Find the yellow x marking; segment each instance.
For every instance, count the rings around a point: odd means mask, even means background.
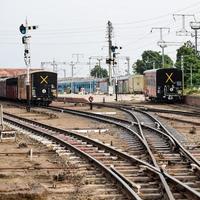
[[[171,77],[172,77],[173,73],[172,73],[169,75],[166,73],[167,78],[166,83],[169,81],[172,81],[170,82],[174,83]]]
[[[48,80],[48,76],[45,77],[41,76],[40,75],[41,81],[40,83],[43,84],[41,83],[46,83],[47,84],[48,83],[47,78]]]

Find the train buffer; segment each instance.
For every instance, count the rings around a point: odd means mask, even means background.
[[[12,140],[16,141],[16,131],[14,130],[1,130],[0,133],[0,141],[2,142],[4,140]]]

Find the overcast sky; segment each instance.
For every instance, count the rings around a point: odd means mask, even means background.
[[[137,1],[133,0],[0,0],[1,5],[0,10],[0,66],[5,67],[25,67],[23,56],[24,47],[21,41],[22,34],[19,31],[19,26],[25,22],[26,16],[30,25],[39,25],[39,29],[30,32],[32,36],[31,43],[31,58],[33,67],[40,67],[41,62],[55,60],[60,62],[64,62],[76,61],[76,56],[72,58],[72,54],[84,54],[84,58],[80,58],[80,62],[88,62],[89,56],[107,56],[108,52],[108,47],[106,36],[106,28],[108,20],[112,22],[114,30],[113,44],[123,48],[120,52],[119,56],[129,56],[131,60],[131,64],[141,57],[143,50],[153,50],[158,51],[162,50],[156,45],[159,38],[159,31],[154,30],[153,33],[149,33],[152,27],[170,27],[171,29],[169,34],[164,30],[163,39],[168,42],[182,42],[188,40],[194,40],[194,38],[176,36],[176,31],[182,28],[181,17],[177,17],[175,22],[172,15],[175,14],[195,14],[196,18],[200,20],[200,1],[194,0],[170,0],[166,1],[160,0],[141,0]],[[75,75],[88,75],[88,66],[84,65],[77,65],[75,71]],[[165,53],[175,60],[176,50],[178,47],[170,46],[165,49]],[[186,17],[186,27],[190,32],[189,22],[195,20],[191,17]],[[120,64],[120,69],[122,73],[125,69],[126,65],[122,60]],[[71,72],[70,66],[65,66],[67,70],[67,75],[70,76]],[[94,58],[93,62],[97,62]],[[60,69],[64,67],[60,65]],[[103,63],[101,64],[106,67]]]

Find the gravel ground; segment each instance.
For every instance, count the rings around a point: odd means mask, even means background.
[[[200,124],[198,125],[194,125],[192,122],[200,123],[200,118],[198,117],[194,117],[177,115],[171,114],[160,113],[156,115],[160,117],[160,118],[164,118],[161,120],[167,124],[167,125],[172,127],[178,131],[179,133],[185,137],[187,142],[193,142],[200,143]],[[189,121],[187,122],[180,122],[176,120]]]
[[[92,132],[84,134],[92,138],[97,139],[105,143],[125,149],[129,146],[127,143],[121,139],[120,135],[123,131],[111,125],[93,120],[68,114],[47,112],[40,109],[33,109],[35,112],[28,113],[23,109],[9,106],[9,107],[4,106],[4,110],[7,112],[13,113],[47,124],[65,129],[107,129],[106,133],[96,133]],[[37,192],[49,200],[55,199],[70,199],[70,197],[77,188],[76,181],[68,181],[60,184],[60,188],[71,188],[70,195],[66,198],[62,194],[48,196],[47,189],[45,188],[50,188],[53,184],[52,177],[56,172],[49,172],[45,171],[40,173],[36,172],[23,170],[18,172],[15,174],[8,172],[0,171],[0,192],[10,191],[14,191],[14,189],[22,191],[29,191],[29,196],[32,196],[30,186],[41,184],[40,190],[36,186],[34,187]],[[200,126],[194,125],[191,123],[179,122],[175,122],[175,119],[182,119],[199,122],[199,118],[193,117],[180,116],[165,114],[158,114],[164,123],[174,128],[185,137],[188,142],[200,143]],[[49,155],[44,153],[44,155],[40,155],[36,160],[30,161],[28,156],[23,157],[11,156],[4,155],[0,155],[2,159],[7,162],[0,162],[0,168],[15,166],[13,167],[27,166],[31,167],[36,166],[54,166],[58,167],[63,165],[63,163],[51,153]],[[0,148],[0,152],[28,152],[32,147],[35,151],[44,152],[49,152],[49,149],[39,144],[34,144],[30,138],[25,138],[18,134],[17,143],[12,142],[10,143],[1,143]],[[100,108],[94,107],[93,112],[110,112],[116,112],[116,114],[112,114],[112,116],[117,117],[124,118],[129,120],[131,118],[126,113],[109,108]],[[68,108],[81,110],[91,112],[88,106],[79,105],[75,106],[72,104],[54,103],[54,105],[61,105]],[[19,149],[19,144],[24,142],[29,146],[26,148]],[[192,132],[192,127],[195,127],[195,132]],[[53,160],[59,160],[55,163],[50,161]],[[80,195],[80,200],[85,199]],[[167,117],[171,119],[165,119],[161,117]],[[20,199],[20,197],[14,199],[16,200]],[[6,199],[5,195],[2,200]]]

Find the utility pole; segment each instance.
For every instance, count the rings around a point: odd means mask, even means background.
[[[80,57],[84,57],[84,54],[76,53],[74,54],[72,54],[72,59],[75,55],[76,57],[76,63],[79,63],[79,59]]]
[[[124,60],[125,59],[126,60],[125,64],[127,64],[127,70],[125,70],[127,73],[127,75],[130,75],[130,57],[126,56],[119,56],[118,55],[117,60]],[[122,47],[121,46],[121,48],[122,48]]]
[[[29,30],[34,30],[38,28],[38,26],[28,26],[28,22],[26,17],[25,26],[22,23],[21,26],[19,28],[20,32],[25,35],[22,38],[22,43],[23,43],[25,48],[24,53],[24,61],[26,65],[27,69],[27,73],[26,88],[27,104],[26,108],[28,113],[29,112],[30,112],[31,103],[30,100],[30,72],[31,62],[30,45],[30,40],[31,36],[28,33]]]
[[[49,65],[53,66],[53,72],[56,72],[57,74],[58,69],[58,65],[67,65],[67,63],[65,62],[56,62],[54,58],[52,62],[41,62],[41,66],[44,67],[44,65]]]
[[[108,44],[108,54],[109,60],[108,65],[109,63],[109,86],[112,86],[112,79],[111,81],[112,77],[112,67],[111,63],[112,57],[112,53],[111,49],[112,45],[112,37],[113,37],[112,35],[113,31],[113,27],[111,22],[109,21],[108,20],[107,28]]]
[[[193,14],[173,14],[174,21],[175,19],[176,21],[176,17],[182,17],[182,28],[178,31],[176,33],[177,36],[189,36],[192,34],[190,32],[186,30],[185,25],[185,20],[186,22],[185,18],[188,17],[193,17],[196,22],[195,17]]]
[[[195,32],[195,53],[197,56],[197,40],[198,36],[197,33],[200,28],[200,22],[190,22],[191,29],[192,28]]]
[[[89,57],[89,73],[90,87],[90,95],[91,93],[91,59],[93,58]]]
[[[152,33],[154,29],[156,29],[160,30],[160,39],[157,44],[162,48],[162,67],[164,68],[165,63],[164,58],[164,48],[168,46],[164,43],[163,36],[163,31],[164,29],[168,30],[168,34],[170,30],[170,28],[166,27],[153,27],[151,30]]]
[[[100,66],[101,68],[101,64],[102,58],[97,58],[99,68]]]
[[[192,76],[193,78],[192,69],[192,65],[190,65],[190,85],[192,88],[193,82],[193,81],[192,78],[193,80]]]
[[[182,76],[182,96],[184,93],[184,62],[183,58],[184,58],[182,54],[181,57],[181,62]]]
[[[74,68],[75,64],[72,60],[69,65],[71,66],[71,92],[72,94],[74,89],[73,86],[73,82],[74,72]]]
[[[130,75],[130,57],[126,57],[127,65],[127,74]]]
[[[115,93],[116,97],[115,100],[118,101],[118,84],[117,75],[118,75],[116,67],[117,62],[116,61],[116,55],[121,53],[117,52],[114,51],[117,49],[122,49],[122,47],[114,46],[111,47],[111,49],[113,54],[112,58],[113,56],[113,61],[112,59],[113,63],[113,72],[115,75]],[[115,68],[115,72],[114,70]]]

